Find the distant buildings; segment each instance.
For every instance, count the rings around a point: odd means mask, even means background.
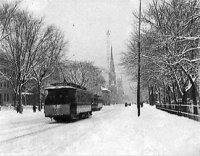
[[[110,92],[110,100],[111,104],[122,103],[124,100],[124,94],[122,81],[122,77],[117,79],[117,77],[115,69],[113,48],[111,42],[111,31],[109,30],[108,29],[106,33],[107,39],[107,43],[106,47],[107,53],[107,68],[104,72],[104,76],[106,81],[106,86],[103,87],[106,87]]]
[[[110,47],[108,46],[109,47],[109,51],[110,57],[108,58],[109,62],[108,61],[109,66],[107,70],[105,75],[104,75],[106,82],[107,80],[105,88],[111,92],[109,92],[110,96],[110,103],[112,104],[123,103],[124,99],[124,95],[123,86],[122,77],[117,79],[117,75],[116,74],[114,61],[113,52],[113,48],[111,45]],[[107,78],[109,79],[106,79]],[[105,90],[104,91],[105,93]]]
[[[103,105],[110,105],[111,103],[110,99],[111,91],[104,87],[101,87],[102,94],[101,95],[103,99]]]

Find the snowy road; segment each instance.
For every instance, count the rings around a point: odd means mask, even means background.
[[[94,112],[92,117],[90,118],[71,123],[60,123],[52,122],[49,118],[45,118],[42,112],[33,113],[31,110],[26,109],[22,115],[12,111],[0,111],[0,155],[79,155],[83,154],[90,155],[200,155],[200,123],[183,117],[180,117],[163,112],[147,105],[144,106],[141,111],[141,117],[137,118],[137,113],[136,106],[124,107],[124,105],[114,105],[105,107],[100,112]]]

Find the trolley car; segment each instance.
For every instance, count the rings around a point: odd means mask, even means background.
[[[88,118],[91,114],[92,116],[92,94],[83,87],[80,86],[72,83],[58,83],[53,85],[45,89],[49,92],[48,93],[45,100],[45,105],[44,109],[45,117],[48,117],[52,118],[56,121],[60,121],[71,120],[75,119]]]
[[[103,105],[103,101],[102,97],[96,94],[93,95],[92,107],[92,111],[100,111],[102,109]]]

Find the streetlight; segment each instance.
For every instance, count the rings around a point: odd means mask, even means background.
[[[141,44],[140,34],[141,24],[141,0],[140,0],[139,9],[139,28],[138,32],[139,30],[138,39],[138,76],[137,91],[137,104],[138,114],[138,118],[140,115],[140,58]]]

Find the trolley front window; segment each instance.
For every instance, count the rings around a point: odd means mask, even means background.
[[[74,103],[75,101],[75,90],[73,89],[50,89],[52,90],[48,90],[48,94],[45,100],[45,105],[59,104],[63,104]]]

